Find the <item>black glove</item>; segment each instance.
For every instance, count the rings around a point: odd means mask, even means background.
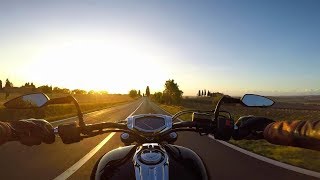
[[[43,142],[49,144],[53,143],[55,140],[55,136],[53,127],[50,123],[45,120],[41,119],[27,119],[29,120],[24,120],[14,121],[10,122],[9,125],[12,131],[13,137],[13,138],[18,140],[23,144],[29,146],[36,145],[40,145],[42,141]]]
[[[263,132],[266,126],[267,126],[271,123],[276,122],[272,120],[264,117],[250,116],[243,116],[242,118],[241,116],[235,124],[238,129],[235,129],[233,135],[232,134],[233,139],[237,140],[246,139],[263,139]]]

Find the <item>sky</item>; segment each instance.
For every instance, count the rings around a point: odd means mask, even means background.
[[[150,86],[151,93],[163,90],[165,81],[173,78],[186,95],[196,95],[199,89],[205,89],[215,92],[221,92],[232,95],[240,95],[246,93],[258,93],[264,95],[289,95],[320,94],[320,24],[320,2],[316,0],[274,0],[262,0],[258,1],[242,0],[183,1],[177,0],[125,1],[14,1],[0,1],[0,78],[3,82],[8,77],[17,87],[27,82],[34,82],[37,86],[46,84],[59,87],[105,90],[111,93],[126,93],[131,89],[139,89],[144,92],[146,85]]]

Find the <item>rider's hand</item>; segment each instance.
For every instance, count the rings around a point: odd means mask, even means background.
[[[14,138],[18,139],[22,144],[30,146],[35,145],[40,145],[42,141],[43,142],[49,144],[53,143],[55,140],[55,136],[54,132],[53,127],[50,123],[42,119],[27,119],[29,120],[24,120],[14,121],[10,122],[9,126],[10,126],[12,131],[13,137]]]
[[[242,116],[244,117],[240,117],[236,124],[235,124],[238,129],[235,130],[233,135],[233,139],[237,140],[244,139],[263,139],[263,132],[266,127],[271,123],[276,122],[272,120],[264,117],[250,116]]]

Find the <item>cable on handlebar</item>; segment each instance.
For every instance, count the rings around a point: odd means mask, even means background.
[[[86,133],[85,134],[92,131],[101,130],[109,128],[115,128],[123,130],[126,130],[127,129],[127,125],[125,124],[118,123],[102,122],[103,123],[93,124],[88,124],[84,127],[82,128],[82,132]]]
[[[202,113],[211,113],[214,111],[208,111],[194,110],[182,110],[184,111],[180,111],[173,115],[172,117],[172,121],[173,121],[179,117],[185,114],[197,112]]]
[[[105,133],[118,132],[123,132],[127,133],[132,134],[132,132],[127,130],[118,129],[114,129],[110,130],[106,129],[108,130],[99,130],[93,131],[83,136],[82,137],[86,138],[95,136],[100,135]]]
[[[180,111],[173,115],[172,117],[172,121],[173,121],[179,117],[184,114],[196,112],[194,111],[199,111],[197,110],[183,110],[185,111]]]
[[[195,123],[191,121],[187,121],[189,122],[183,122],[175,123],[172,125],[172,129],[186,127],[192,128],[190,127],[195,127]]]

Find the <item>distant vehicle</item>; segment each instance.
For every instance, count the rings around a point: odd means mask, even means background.
[[[79,121],[79,127],[76,123],[60,125],[55,129],[55,133],[59,134],[64,143],[69,144],[78,142],[85,138],[89,138],[98,135],[111,132],[122,132],[120,137],[122,142],[127,146],[110,151],[100,158],[92,170],[91,179],[173,179],[209,179],[206,168],[200,157],[194,152],[187,148],[173,144],[178,138],[177,131],[190,131],[198,133],[202,135],[213,134],[216,139],[227,141],[230,139],[235,127],[230,113],[225,111],[220,111],[220,106],[224,103],[239,103],[248,107],[270,107],[274,102],[266,97],[250,94],[244,95],[241,99],[225,96],[219,101],[214,110],[210,111],[192,110],[181,111],[174,115],[170,116],[159,114],[142,114],[129,117],[125,120],[117,123],[105,122],[94,124],[85,124],[78,102],[74,97],[70,96],[59,98],[51,99],[46,95],[42,93],[34,93],[21,96],[7,102],[5,106],[9,108],[37,108],[52,104],[60,104],[73,102],[77,108]],[[192,120],[183,122],[175,122],[180,116],[188,113],[192,113]]]

